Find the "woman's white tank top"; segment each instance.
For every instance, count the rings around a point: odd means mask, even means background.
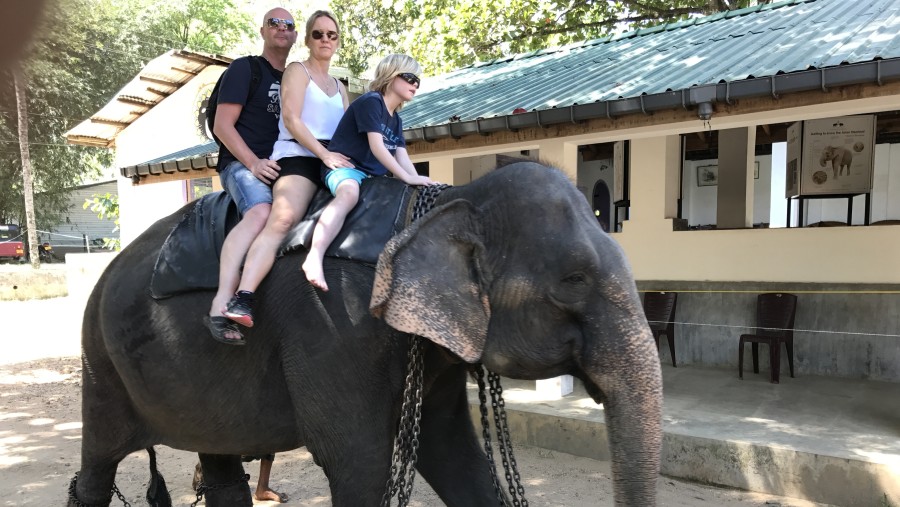
[[[309,82],[307,86],[301,116],[301,120],[317,140],[330,140],[344,112],[342,96],[340,92],[330,97],[313,81],[309,72],[304,65],[300,63],[309,77]],[[287,157],[296,156],[316,157],[313,153],[298,142],[294,140],[292,135],[285,126],[283,116],[279,120],[279,135],[274,147],[271,159],[276,160]],[[335,82],[337,87],[336,77]]]

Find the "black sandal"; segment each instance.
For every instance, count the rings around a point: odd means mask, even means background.
[[[226,317],[220,316],[209,316],[207,315],[203,317],[204,323],[210,331],[213,338],[217,341],[225,344],[242,346],[247,343],[236,323]],[[226,337],[226,333],[236,333],[240,337],[236,339]]]
[[[248,328],[252,328],[254,324],[252,313],[252,309],[255,298],[253,292],[247,291],[237,291],[227,304],[223,315],[229,319],[239,324]]]

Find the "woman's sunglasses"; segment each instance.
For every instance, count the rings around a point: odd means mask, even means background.
[[[267,23],[270,28],[280,28],[281,25],[284,25],[285,30],[290,31],[295,31],[295,25],[294,21],[290,20],[274,18],[275,17],[267,19]]]
[[[412,73],[401,73],[396,76],[400,78],[410,84],[416,86],[414,87],[419,88],[420,82],[420,78]]]
[[[325,32],[317,30],[312,30],[311,33],[312,38],[316,40],[320,40],[326,35],[329,40],[334,41],[339,38],[339,34],[334,31],[329,31]]]

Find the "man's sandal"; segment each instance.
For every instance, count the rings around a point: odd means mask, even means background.
[[[204,316],[204,323],[210,331],[213,338],[219,342],[231,345],[237,345],[241,346],[247,343],[235,322],[226,317],[220,316],[207,316]],[[240,338],[228,338],[226,334],[236,335]]]

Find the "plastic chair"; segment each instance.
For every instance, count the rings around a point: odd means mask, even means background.
[[[759,373],[758,345],[762,343],[767,344],[769,348],[771,377],[771,383],[779,383],[780,377],[780,353],[781,343],[785,344],[789,364],[790,376],[794,378],[793,349],[793,332],[797,301],[796,295],[784,293],[767,293],[758,295],[757,302],[757,328],[755,333],[741,335],[739,342],[739,377],[743,380],[743,368],[744,346],[749,341],[752,345],[753,369],[754,373]]]
[[[643,303],[645,315],[658,348],[659,346],[660,335],[665,334],[667,338],[668,343],[672,360],[673,367],[677,367],[674,343],[674,320],[677,298],[677,292],[646,292]]]

